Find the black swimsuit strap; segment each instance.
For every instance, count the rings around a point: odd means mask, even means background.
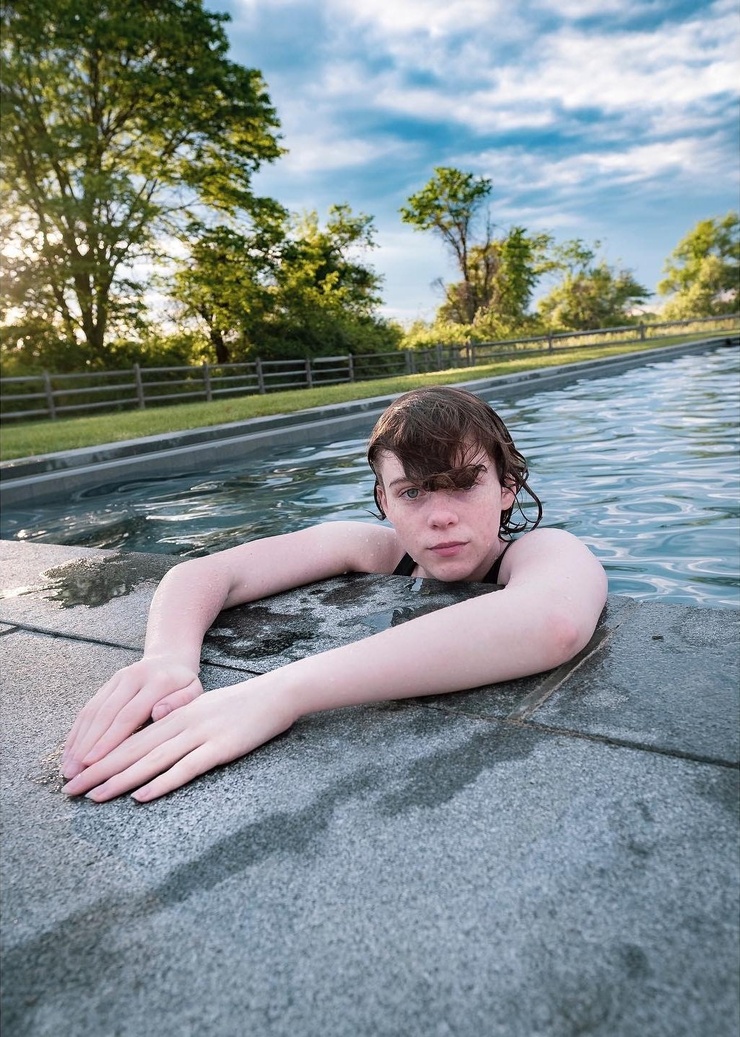
[[[481,582],[492,584],[497,584],[501,565],[505,554],[514,541],[510,541],[505,546],[501,553],[497,558]],[[393,575],[411,576],[417,564],[407,552],[402,558],[394,570]]]
[[[393,575],[411,576],[416,565],[415,561],[411,557],[407,552],[402,558],[394,570]]]
[[[513,541],[509,541],[495,561],[486,575],[481,582],[493,584],[498,584],[498,580],[501,564],[506,553]]]

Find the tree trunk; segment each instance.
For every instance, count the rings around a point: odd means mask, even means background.
[[[214,347],[217,362],[222,365],[230,362],[230,353],[229,349],[224,341],[222,333],[216,328],[211,327],[209,330],[209,335],[211,342]]]

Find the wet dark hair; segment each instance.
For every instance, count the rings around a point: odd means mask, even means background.
[[[516,496],[513,505],[501,514],[500,534],[508,537],[539,525],[542,517],[542,503],[528,485],[528,468],[526,460],[517,449],[503,421],[487,403],[469,391],[449,386],[437,386],[412,390],[397,398],[379,418],[370,436],[367,459],[376,477],[374,497],[381,516],[385,518],[378,494],[378,463],[383,452],[393,453],[399,460],[407,477],[426,491],[471,487],[484,466],[473,461],[483,450],[495,464],[500,483],[513,489]],[[532,521],[523,512],[517,496],[522,489],[535,502],[538,516]],[[519,512],[517,520],[512,517],[515,509]]]

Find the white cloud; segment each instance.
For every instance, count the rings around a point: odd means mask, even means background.
[[[633,10],[639,9],[639,5],[634,3],[630,5],[623,0],[543,0],[539,3],[535,2],[534,7],[553,14],[560,18],[572,20],[578,20],[591,17],[601,17],[611,14],[618,14],[623,17]]]
[[[403,144],[394,137],[369,139],[363,138],[343,137],[333,133],[329,127],[323,125],[318,132],[314,129],[309,132],[292,132],[290,139],[290,151],[281,161],[285,173],[307,176],[320,172],[327,172],[364,166],[381,158],[388,159],[402,150]]]
[[[372,256],[385,277],[390,311],[410,319],[440,302],[429,286],[436,276],[450,276],[444,254],[429,237],[398,229],[398,206],[430,176],[432,165],[455,165],[493,178],[497,222],[617,241],[628,263],[668,251],[694,219],[733,204],[738,164],[727,114],[728,99],[738,97],[736,0],[697,4],[691,16],[675,14],[669,5],[632,0],[347,0],[206,0],[238,7],[235,24],[251,56],[235,58],[260,68],[261,34],[265,37],[266,77],[291,153],[270,169],[267,189],[293,208],[324,208],[332,199],[375,214],[380,248]],[[655,18],[655,30],[630,30],[632,16]],[[646,284],[654,281],[657,260],[650,258],[651,268],[637,273]],[[632,256],[629,235],[639,227],[640,239]],[[653,239],[642,237],[646,212]]]
[[[669,141],[629,146],[620,150],[588,151],[558,159],[546,158],[523,148],[498,149],[476,155],[476,168],[491,176],[497,188],[510,196],[542,190],[560,198],[572,201],[585,191],[606,191],[625,184],[669,181],[675,191],[680,184],[689,181],[705,182],[709,178],[735,178],[734,165],[725,152],[723,142],[718,138],[685,137]],[[469,169],[472,155],[462,156],[460,164]]]
[[[351,168],[397,153],[390,123],[380,132],[381,142],[347,129],[345,113],[354,109],[376,123],[401,118],[438,126],[445,121],[480,136],[554,129],[563,138],[579,139],[598,132],[601,145],[623,148],[630,135],[640,139],[710,131],[716,124],[716,109],[724,96],[737,94],[737,65],[730,59],[739,28],[731,0],[720,0],[688,21],[668,23],[652,32],[602,31],[568,24],[538,36],[535,23],[527,24],[528,44],[524,54],[503,44],[522,30],[524,17],[535,17],[529,5],[504,10],[499,0],[370,0],[326,0],[327,36],[300,93],[272,76],[270,86],[279,109],[290,154],[285,166],[297,174]],[[563,19],[608,14],[611,8],[607,0],[551,0],[549,7]],[[596,129],[583,122],[583,112],[605,115]],[[259,0],[241,0],[241,10],[255,12]],[[430,72],[425,83],[419,72]]]
[[[468,31],[490,25],[493,20],[502,16],[506,10],[506,5],[500,0],[367,0],[363,3],[358,3],[354,0],[332,0],[329,5],[334,13],[347,19],[354,24],[366,25],[389,37],[404,37],[411,33],[417,33],[433,38],[459,33],[461,29]]]
[[[332,110],[356,109],[434,123],[449,121],[480,135],[558,127],[568,133],[568,120],[581,111],[602,112],[649,133],[681,132],[712,124],[718,97],[737,94],[737,67],[730,57],[738,31],[736,20],[719,5],[717,17],[670,25],[656,32],[604,33],[569,26],[532,39],[525,58],[508,56],[500,44],[490,6],[471,2],[445,5],[434,0],[418,1],[409,5],[384,2],[360,5],[354,16],[388,32],[384,44],[393,61],[371,71],[356,39],[353,51],[323,65],[302,99],[281,106],[287,130],[306,119],[293,117],[293,106],[301,112],[311,102],[311,121],[324,119],[330,125]],[[477,21],[492,29],[452,44],[440,34],[432,44],[421,32],[423,26],[462,24],[470,31]],[[420,85],[417,74],[424,69],[444,70],[444,76]],[[348,38],[346,21],[341,23],[330,51]],[[333,10],[347,13],[349,0],[334,0]],[[397,22],[391,16],[396,8],[403,13]]]

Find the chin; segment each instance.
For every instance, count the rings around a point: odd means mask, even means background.
[[[442,582],[457,582],[470,581],[472,571],[469,566],[463,565],[459,564],[438,564],[430,568],[424,567],[424,571],[428,578],[432,578]]]

